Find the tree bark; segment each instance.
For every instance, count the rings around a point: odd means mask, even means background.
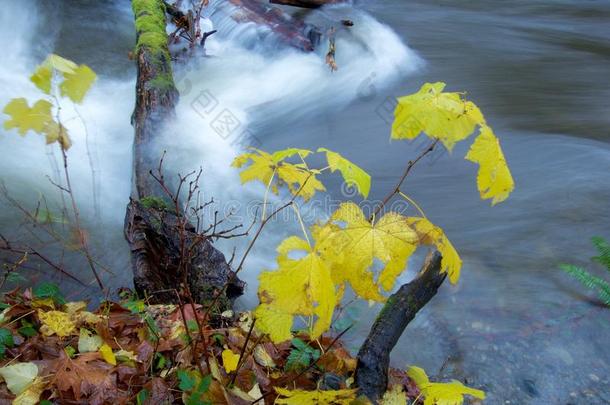
[[[233,298],[241,294],[244,285],[230,269],[223,254],[214,248],[208,240],[198,235],[190,224],[184,228],[178,225],[184,214],[157,204],[144,204],[140,201],[167,201],[168,195],[150,173],[158,167],[163,154],[153,146],[155,141],[161,134],[163,127],[168,120],[174,117],[178,96],[173,79],[170,55],[167,42],[165,6],[162,0],[132,0],[137,35],[136,56],[137,67],[136,104],[132,119],[135,132],[134,143],[134,191],[127,208],[124,230],[126,238],[130,246],[135,290],[143,296],[148,296],[153,303],[176,303],[182,300],[176,293],[183,293],[186,286],[196,302],[211,301],[217,293],[223,294],[218,311],[231,308]],[[188,257],[182,257],[185,251],[179,246],[189,246]],[[182,286],[185,279],[188,285]]]
[[[361,393],[365,395],[375,404],[382,397],[387,388],[390,354],[407,325],[412,321],[420,309],[425,306],[436,293],[446,277],[446,273],[441,273],[441,255],[437,252],[428,256],[418,277],[411,282],[400,287],[398,291],[389,297],[386,303],[380,312],[357,356],[358,363],[356,368],[355,381]]]

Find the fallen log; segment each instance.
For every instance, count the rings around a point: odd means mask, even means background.
[[[291,16],[283,11],[279,8],[270,6],[257,0],[227,0],[237,8],[232,18],[236,21],[241,22],[252,22],[269,27],[283,42],[298,49],[308,52],[313,51],[318,44],[322,33],[315,27]]]
[[[345,0],[270,0],[270,3],[274,4],[291,6],[298,7],[302,8],[315,9],[327,4],[334,4],[343,2]]]
[[[220,311],[230,308],[235,297],[241,294],[244,284],[237,279],[226,262],[224,255],[213,247],[209,240],[196,232],[195,228],[187,222],[178,204],[164,204],[170,198],[167,187],[152,176],[162,158],[162,153],[153,147],[154,143],[166,122],[174,117],[178,95],[173,78],[166,28],[165,4],[160,0],[132,0],[136,30],[136,45],[135,58],[137,65],[136,102],[132,120],[134,128],[134,191],[127,208],[124,229],[125,236],[130,246],[135,289],[142,296],[148,296],[151,303],[177,303],[191,298],[200,303],[213,300],[217,294],[223,294],[216,309]],[[188,246],[188,254],[185,254],[184,246]]]
[[[368,397],[373,403],[377,403],[386,390],[388,382],[388,370],[391,352],[407,325],[412,321],[419,310],[425,306],[436,293],[446,277],[446,273],[441,273],[441,255],[437,252],[427,257],[418,277],[409,283],[401,286],[397,292],[390,296],[379,314],[357,356],[357,366],[355,376],[355,380],[360,392]]]

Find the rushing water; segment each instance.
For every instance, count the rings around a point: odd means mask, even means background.
[[[444,228],[465,261],[459,285],[445,286],[408,329],[393,353],[394,365],[420,364],[431,373],[459,379],[488,391],[490,404],[598,404],[610,402],[609,361],[610,313],[592,300],[593,296],[557,269],[558,262],[583,264],[602,275],[587,259],[594,254],[588,239],[595,234],[610,238],[610,81],[610,4],[605,1],[420,1],[386,0],[324,9],[310,13],[306,19],[325,28],[338,19],[350,18],[355,26],[339,30],[337,41],[338,72],[330,73],[323,63],[324,48],[309,56],[281,46],[269,32],[253,25],[236,25],[216,1],[209,7],[211,22],[220,31],[208,40],[207,56],[175,70],[182,96],[177,119],[164,140],[170,170],[186,171],[203,165],[205,194],[223,203],[219,209],[245,215],[262,196],[262,186],[240,187],[235,171],[228,167],[240,144],[234,133],[224,139],[211,129],[211,116],[201,109],[202,101],[214,99],[217,112],[229,110],[253,136],[250,141],[270,150],[289,146],[334,148],[373,174],[372,200],[381,198],[395,182],[407,160],[417,155],[420,143],[388,142],[391,98],[414,91],[425,81],[446,81],[450,90],[467,90],[500,137],[518,187],[507,201],[493,208],[478,198],[475,185],[476,167],[462,159],[466,146],[457,147],[452,155],[435,155],[421,164],[407,181],[407,192],[423,207],[430,219]],[[66,1],[62,2],[7,1],[0,13],[4,65],[0,66],[1,103],[18,96],[37,97],[27,78],[34,67],[50,50],[92,66],[101,77],[79,112],[87,124],[86,133],[77,119],[69,122],[75,145],[70,152],[78,199],[88,220],[96,255],[116,274],[103,276],[113,288],[130,283],[128,256],[122,237],[122,219],[130,188],[132,130],[129,120],[133,104],[134,69],[127,57],[134,40],[129,2]],[[54,194],[44,175],[56,175],[52,164],[59,158],[34,134],[22,139],[12,132],[0,134],[2,178],[16,198],[32,202],[40,193]],[[253,306],[257,272],[273,265],[274,247],[283,237],[299,232],[293,217],[272,224],[243,273],[250,285],[242,306]],[[304,211],[307,219],[327,214],[333,201],[345,198],[338,178],[329,176],[329,198],[320,200]],[[357,328],[348,339],[357,348],[378,308],[355,305]],[[2,206],[0,231],[5,235],[17,225],[15,212]],[[88,278],[86,266],[69,257],[83,279]],[[75,297],[95,292],[75,288],[65,280]],[[228,253],[234,240],[221,246]]]

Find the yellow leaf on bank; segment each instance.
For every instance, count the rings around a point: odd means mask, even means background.
[[[95,352],[99,350],[99,349],[103,343],[102,339],[99,335],[95,334],[84,328],[81,328],[80,331],[78,345],[78,349],[79,353]]]
[[[315,247],[309,246],[308,242],[294,235],[284,240],[278,247],[278,270],[262,272],[259,276],[260,283],[258,293],[260,304],[253,313],[257,320],[256,327],[264,333],[268,333],[274,342],[286,341],[292,337],[291,332],[294,316],[316,316],[317,320],[312,326],[310,332],[313,339],[318,337],[329,328],[336,303],[335,287],[332,280],[329,267],[321,257]],[[298,259],[289,258],[290,253],[303,251],[306,255]]]
[[[277,151],[272,154],[251,147],[252,152],[242,154],[236,157],[232,164],[233,167],[240,168],[249,163],[247,167],[240,172],[240,177],[242,184],[256,180],[260,181],[266,186],[271,183],[271,189],[276,195],[278,192],[278,186],[286,185],[291,194],[300,196],[305,200],[309,199],[318,191],[325,191],[324,187],[316,177],[319,172],[309,168],[303,163],[289,163],[284,160],[294,156],[299,156],[302,160],[309,155],[312,151],[301,149],[293,148]]]
[[[331,221],[343,227],[330,239],[334,245],[341,245],[343,250],[350,253],[344,255],[340,262],[333,262],[332,274],[334,282],[338,284],[349,282],[356,294],[365,300],[383,301],[385,300],[373,278],[372,266],[376,260],[385,266],[380,274],[378,284],[388,291],[393,288],[397,276],[405,270],[407,260],[417,247],[418,237],[408,224],[405,217],[393,212],[387,213],[373,224],[369,222],[360,208],[354,203],[348,202],[343,204],[331,215]],[[337,241],[336,237],[340,237],[342,241]]]
[[[229,349],[225,349],[222,353],[223,367],[224,367],[226,372],[230,373],[236,370],[239,362],[240,356]]]
[[[317,390],[313,391],[295,390],[291,390],[274,387],[275,391],[281,396],[275,400],[275,404],[298,405],[309,405],[313,404],[322,405],[348,405],[355,399],[357,390],[355,389],[331,390]]]
[[[112,365],[116,365],[117,363],[115,355],[112,350],[112,349],[108,344],[104,343],[99,349],[99,352],[104,360],[108,363]]]
[[[396,383],[392,388],[392,389],[385,392],[381,400],[380,405],[403,405],[407,404],[407,398],[406,394],[403,389],[402,385]]]
[[[12,405],[35,405],[39,403],[41,395],[45,388],[47,384],[44,379],[40,377],[36,377],[34,381],[21,393],[13,400]]]
[[[447,272],[451,283],[455,284],[459,279],[462,263],[461,259],[454,247],[444,233],[442,229],[431,223],[427,218],[417,217],[408,217],[407,221],[417,233],[419,239],[419,243],[423,245],[434,245],[442,256],[441,269],[442,272]]]
[[[31,362],[27,362],[23,363],[17,363],[0,368],[0,375],[6,383],[8,388],[13,394],[18,395],[25,391],[35,379],[38,374],[38,369],[37,365]]]
[[[326,153],[327,162],[332,172],[339,170],[346,184],[350,186],[355,186],[360,194],[365,198],[367,198],[370,191],[371,183],[371,176],[365,171],[338,153],[329,150],[325,148],[320,148],[316,151]]]
[[[477,178],[477,187],[480,193],[481,199],[492,199],[492,206],[505,200],[514,189],[514,181],[507,164],[498,139],[494,134],[491,128],[483,125],[478,136],[475,140],[465,158],[470,161],[479,164],[479,168]]]
[[[485,399],[485,393],[481,390],[470,388],[455,380],[448,383],[434,383],[430,381],[424,370],[416,366],[412,366],[407,371],[408,376],[415,382],[421,393],[425,398],[424,405],[461,405],[464,400],[463,395],[470,395],[479,399]]]
[[[38,311],[38,316],[42,324],[40,331],[44,336],[50,336],[54,334],[60,337],[65,337],[71,335],[75,330],[75,324],[68,313],[54,310],[52,311]]]

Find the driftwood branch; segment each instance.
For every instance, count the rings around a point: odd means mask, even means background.
[[[275,4],[291,6],[303,8],[315,9],[327,4],[339,3],[343,0],[270,0],[270,3]]]
[[[391,295],[379,314],[357,356],[358,363],[355,377],[356,383],[361,393],[365,395],[375,403],[381,398],[386,390],[388,382],[388,370],[391,352],[406,327],[414,318],[421,308],[425,306],[435,294],[446,277],[446,273],[441,273],[441,256],[438,252],[428,256],[418,277],[411,282],[400,287],[398,291]]]

